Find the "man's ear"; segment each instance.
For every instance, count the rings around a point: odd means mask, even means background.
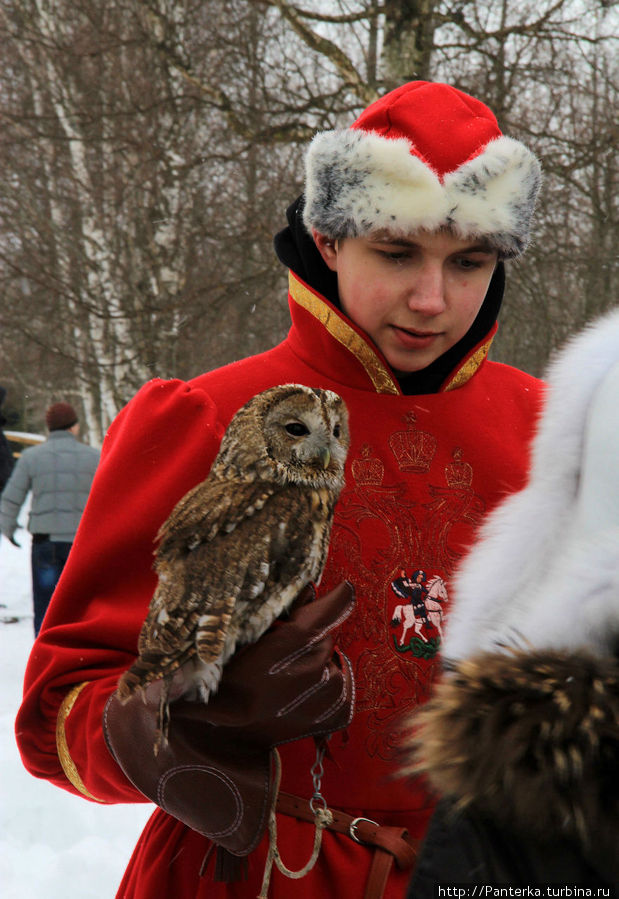
[[[332,271],[337,272],[338,264],[338,256],[336,243],[333,239],[329,238],[312,228],[312,235],[317,248],[325,263]]]

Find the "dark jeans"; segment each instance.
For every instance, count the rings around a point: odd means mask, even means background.
[[[31,558],[32,570],[34,617],[34,627],[35,637],[39,632],[42,621],[69,554],[72,543],[52,541],[45,535],[33,535]]]

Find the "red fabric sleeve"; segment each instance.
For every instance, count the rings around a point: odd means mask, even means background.
[[[75,686],[86,681],[65,721],[66,748],[87,793],[105,802],[140,801],[141,795],[127,781],[105,746],[101,722],[103,708],[120,675],[136,657],[138,635],[157,581],[152,568],[155,535],[179,498],[207,475],[224,432],[213,403],[203,390],[179,381],[150,381],[115,419],[104,442],[101,460],[73,548],[39,635],[33,647],[26,671],[23,702],[16,720],[16,736],[24,764],[33,775],[47,779],[72,792],[81,792],[65,777],[56,748],[56,726],[60,705]]]

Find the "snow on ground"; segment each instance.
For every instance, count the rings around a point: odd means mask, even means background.
[[[14,739],[14,721],[21,697],[23,674],[33,640],[32,612],[29,565],[30,536],[20,530],[18,539],[24,544],[20,551],[3,538],[0,542],[0,715],[0,895],[6,899],[112,899],[138,836],[153,807],[149,804],[104,806],[89,802],[30,775],[22,765]]]

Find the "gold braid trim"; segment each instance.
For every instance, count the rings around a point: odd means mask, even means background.
[[[453,376],[443,389],[442,393],[461,387],[471,379],[484,361],[489,351],[492,341],[491,337],[487,342],[482,345],[462,366]]]
[[[363,338],[341,318],[333,313],[327,305],[297,280],[291,272],[289,278],[289,287],[292,298],[321,322],[326,329],[334,338],[354,355],[363,367],[373,383],[377,393],[399,395],[400,391],[396,383],[390,373]]]
[[[62,703],[59,710],[56,727],[56,743],[58,756],[63,770],[70,783],[84,796],[94,801],[103,802],[88,791],[81,778],[69,751],[65,729],[65,723],[73,707],[78,696],[82,690],[89,682],[85,681],[75,687],[67,694]]]

